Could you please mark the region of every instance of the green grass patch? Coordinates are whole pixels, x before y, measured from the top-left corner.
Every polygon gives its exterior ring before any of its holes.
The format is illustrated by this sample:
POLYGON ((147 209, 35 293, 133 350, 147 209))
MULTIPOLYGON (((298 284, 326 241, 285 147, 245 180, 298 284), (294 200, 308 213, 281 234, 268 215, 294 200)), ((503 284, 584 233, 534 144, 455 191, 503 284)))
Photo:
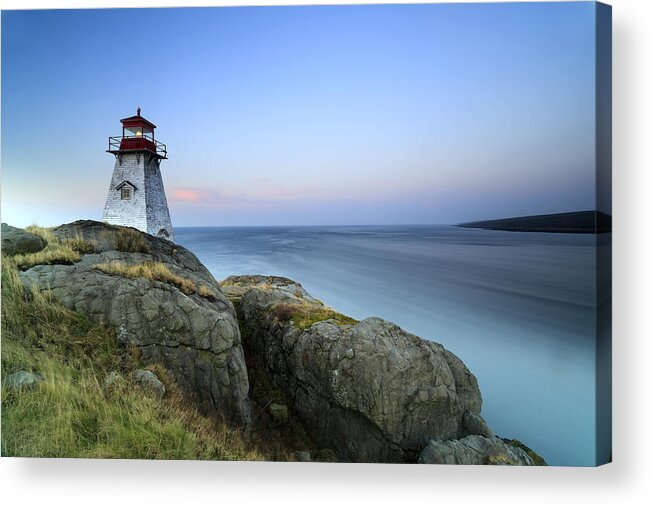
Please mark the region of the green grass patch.
POLYGON ((196 286, 192 281, 172 273, 166 265, 160 262, 153 261, 136 264, 128 265, 118 261, 113 261, 108 263, 96 264, 94 268, 111 275, 117 275, 129 278, 134 278, 141 277, 170 284, 178 288, 187 295, 195 294, 196 290, 196 286))
POLYGON ((355 319, 322 305, 311 303, 289 304, 281 303, 275 305, 272 309, 273 315, 279 320, 284 322, 291 321, 294 326, 302 330, 306 330, 316 323, 327 320, 334 320, 337 325, 353 325, 359 322, 355 319))

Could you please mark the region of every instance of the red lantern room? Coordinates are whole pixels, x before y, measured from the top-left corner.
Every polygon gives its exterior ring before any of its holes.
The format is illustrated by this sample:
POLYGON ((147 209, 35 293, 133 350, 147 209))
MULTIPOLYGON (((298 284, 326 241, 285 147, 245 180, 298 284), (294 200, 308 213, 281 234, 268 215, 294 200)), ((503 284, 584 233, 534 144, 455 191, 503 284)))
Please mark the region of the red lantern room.
POLYGON ((160 159, 167 159, 166 145, 156 140, 154 136, 155 125, 140 115, 141 110, 139 107, 135 116, 124 118, 120 120, 122 124, 122 136, 109 137, 109 148, 107 151, 116 155, 128 152, 141 151, 146 151, 151 153, 160 159))

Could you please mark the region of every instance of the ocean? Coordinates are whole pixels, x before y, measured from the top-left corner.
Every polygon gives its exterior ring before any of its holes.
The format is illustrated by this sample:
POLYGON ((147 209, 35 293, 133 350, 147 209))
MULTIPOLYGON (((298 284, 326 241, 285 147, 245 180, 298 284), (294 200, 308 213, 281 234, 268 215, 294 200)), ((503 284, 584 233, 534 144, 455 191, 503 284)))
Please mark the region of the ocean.
POLYGON ((337 310, 358 319, 378 315, 423 338, 438 342, 461 358, 478 379, 483 398, 483 416, 497 435, 520 440, 541 454, 550 465, 587 466, 595 463, 595 353, 596 237, 590 234, 520 233, 461 228, 450 226, 347 226, 297 227, 190 227, 175 229, 177 242, 194 252, 218 280, 234 274, 270 274, 289 277, 301 283, 311 294, 337 310))

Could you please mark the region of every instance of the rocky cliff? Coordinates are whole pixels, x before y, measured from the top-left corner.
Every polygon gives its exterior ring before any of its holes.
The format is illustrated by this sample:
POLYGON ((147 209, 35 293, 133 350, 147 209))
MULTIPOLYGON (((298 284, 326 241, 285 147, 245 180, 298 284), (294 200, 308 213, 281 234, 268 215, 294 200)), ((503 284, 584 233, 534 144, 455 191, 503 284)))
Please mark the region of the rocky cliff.
POLYGON ((269 276, 232 276, 222 282, 224 291, 234 300, 240 314, 243 338, 248 341, 247 350, 265 364, 272 381, 287 394, 310 436, 320 445, 334 448, 341 459, 354 462, 403 462, 534 465, 526 450, 495 436, 480 415, 482 400, 476 379, 459 358, 439 344, 422 339, 381 318, 367 318, 359 323, 327 307, 307 293, 300 284, 289 279, 269 276))
MULTIPOLYGON (((520 443, 496 437, 480 415, 482 402, 477 380, 460 359, 439 344, 421 339, 378 317, 358 322, 323 305, 294 280, 270 276, 235 276, 218 283, 196 257, 185 248, 138 231, 91 221, 80 221, 52 229, 41 246, 30 236, 27 251, 11 250, 11 261, 20 271, 20 281, 25 287, 49 292, 69 308, 95 321, 115 328, 118 341, 137 348, 148 363, 163 365, 183 390, 202 410, 249 429, 265 407, 276 423, 286 423, 287 416, 296 418, 317 448, 333 449, 339 460, 357 462, 401 462, 530 465, 545 463, 532 451, 520 443), (273 404, 251 412, 247 363, 283 394, 288 406, 273 404)), ((14 228, 12 245, 23 240, 14 228)), ((298 452, 304 461, 306 452, 298 452)))

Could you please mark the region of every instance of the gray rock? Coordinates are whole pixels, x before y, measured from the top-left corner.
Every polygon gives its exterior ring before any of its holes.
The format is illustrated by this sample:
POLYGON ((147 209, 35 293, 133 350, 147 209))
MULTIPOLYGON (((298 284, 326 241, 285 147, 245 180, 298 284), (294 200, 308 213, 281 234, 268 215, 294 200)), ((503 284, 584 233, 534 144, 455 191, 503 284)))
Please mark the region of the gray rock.
POLYGON ((269 407, 269 413, 271 417, 275 422, 280 423, 285 423, 288 419, 288 409, 286 405, 282 405, 273 403, 269 407))
POLYGON ((264 289, 268 287, 273 287, 277 297, 282 297, 294 300, 301 300, 311 302, 320 302, 314 298, 303 288, 301 284, 288 278, 279 276, 249 275, 241 275, 239 276, 230 276, 222 281, 223 288, 224 292, 233 295, 240 296, 247 292, 251 288, 255 287, 264 289))
POLYGON ((491 438, 495 436, 493 432, 489 427, 481 415, 477 413, 467 411, 469 412, 464 413, 463 420, 463 424, 466 430, 467 434, 474 434, 484 436, 488 438, 491 438))
POLYGON ((39 236, 18 228, 1 223, 2 251, 3 254, 10 255, 25 253, 31 253, 40 251, 45 248, 46 244, 44 240, 39 236))
POLYGON ((34 386, 42 381, 41 377, 35 374, 22 370, 15 373, 8 375, 3 382, 3 386, 7 388, 30 388, 34 386))
POLYGON ((312 460, 311 455, 309 451, 297 451, 293 453, 294 459, 298 462, 312 462, 312 460))
POLYGON ((432 441, 423 449, 418 463, 429 464, 488 465, 512 465, 531 466, 536 465, 531 457, 523 449, 497 437, 487 437, 476 435, 470 435, 459 440, 437 441, 432 441))
POLYGON ((159 397, 164 397, 166 393, 166 389, 164 385, 153 372, 148 370, 138 369, 133 372, 133 377, 136 382, 141 385, 151 390, 153 393, 159 397))
POLYGON ((114 232, 118 227, 92 221, 78 221, 54 229, 54 235, 63 238, 81 238, 94 244, 95 253, 82 255, 80 261, 72 265, 39 265, 20 273, 21 282, 28 288, 34 284, 44 289, 48 288, 67 307, 83 314, 93 321, 113 326, 120 341, 137 347, 147 364, 163 364, 184 391, 193 397, 198 406, 206 413, 216 413, 238 424, 250 424, 250 409, 248 377, 234 308, 210 273, 190 251, 174 243, 138 232, 146 247, 136 252, 120 251, 124 246, 114 232), (109 275, 94 267, 99 264, 113 261, 131 265, 154 261, 163 263, 172 273, 190 281, 197 287, 204 286, 215 295, 208 300, 197 293, 186 294, 173 284, 141 278, 130 279, 117 275, 109 275))
MULTIPOLYGON (((274 383, 291 399, 297 414, 311 437, 320 446, 334 448, 342 460, 361 462, 389 462, 416 461, 421 451, 430 439, 454 439, 467 434, 467 428, 463 422, 464 412, 480 413, 482 401, 476 379, 459 359, 439 344, 421 339, 380 318, 369 318, 354 325, 338 325, 332 320, 316 323, 306 330, 297 329, 288 318, 281 322, 275 315, 280 307, 295 305, 323 309, 322 305, 310 297, 298 297, 286 287, 297 283, 282 279, 282 289, 276 289, 273 278, 257 281, 240 297, 241 317, 251 341, 249 348, 266 367, 274 383)), ((241 278, 230 278, 232 283, 245 284, 241 278)))
POLYGON ((103 384, 104 388, 105 388, 109 389, 123 381, 123 378, 121 374, 120 375, 117 371, 113 371, 108 374, 104 380, 103 384))

